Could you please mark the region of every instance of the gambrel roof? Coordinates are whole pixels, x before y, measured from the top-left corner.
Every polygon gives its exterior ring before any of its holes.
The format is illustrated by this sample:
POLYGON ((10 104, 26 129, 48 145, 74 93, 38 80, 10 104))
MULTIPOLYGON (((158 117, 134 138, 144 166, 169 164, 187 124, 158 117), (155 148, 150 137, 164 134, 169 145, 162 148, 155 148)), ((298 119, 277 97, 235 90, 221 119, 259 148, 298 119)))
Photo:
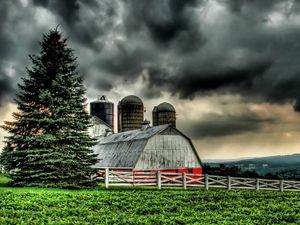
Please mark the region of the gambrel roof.
POLYGON ((169 130, 175 134, 184 136, 188 140, 196 154, 196 155, 200 163, 200 159, 190 139, 184 135, 176 129, 171 126, 172 124, 162 125, 124 132, 114 134, 104 137, 100 137, 97 144, 93 147, 94 153, 98 154, 98 158, 100 161, 94 166, 99 168, 102 167, 115 167, 130 168, 134 168, 136 163, 137 162, 147 143, 150 138, 157 134, 161 134, 169 130))

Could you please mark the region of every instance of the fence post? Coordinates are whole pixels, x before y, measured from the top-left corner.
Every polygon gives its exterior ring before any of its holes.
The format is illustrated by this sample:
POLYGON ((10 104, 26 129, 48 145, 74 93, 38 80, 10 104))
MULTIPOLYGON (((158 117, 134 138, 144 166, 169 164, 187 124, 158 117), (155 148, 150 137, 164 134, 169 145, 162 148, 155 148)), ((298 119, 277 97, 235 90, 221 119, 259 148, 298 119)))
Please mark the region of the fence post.
POLYGON ((134 176, 135 176, 133 169, 132 172, 132 185, 135 186, 135 180, 134 176))
POLYGON ((205 174, 205 190, 208 190, 209 188, 208 174, 205 174))
POLYGON ((157 181, 157 183, 158 189, 161 189, 161 172, 159 171, 158 170, 156 175, 157 181))
POLYGON ((186 178, 186 173, 182 173, 183 189, 186 190, 187 189, 186 178))
POLYGON ((109 188, 109 168, 105 168, 105 188, 109 188))
POLYGON ((280 191, 283 192, 284 190, 284 180, 282 178, 280 181, 280 191))
POLYGON ((227 176, 227 189, 230 190, 231 190, 231 177, 229 176, 227 176))
POLYGON ((258 192, 259 188, 259 178, 256 178, 256 186, 255 188, 258 192))

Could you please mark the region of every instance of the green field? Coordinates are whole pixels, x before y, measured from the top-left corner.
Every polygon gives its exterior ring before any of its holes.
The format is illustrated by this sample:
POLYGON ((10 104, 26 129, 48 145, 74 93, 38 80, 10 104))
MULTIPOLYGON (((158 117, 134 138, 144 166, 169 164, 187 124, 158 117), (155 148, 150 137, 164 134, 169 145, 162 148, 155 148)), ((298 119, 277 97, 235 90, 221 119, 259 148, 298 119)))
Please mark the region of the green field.
POLYGON ((5 187, 5 183, 8 180, 2 176, 0 179, 0 225, 11 224, 235 224, 257 224, 261 225, 274 224, 300 224, 300 193, 291 193, 269 192, 263 191, 257 192, 253 191, 197 190, 164 189, 160 191, 156 189, 128 189, 128 188, 104 190, 102 187, 94 190, 67 190, 32 188, 19 188, 5 187))

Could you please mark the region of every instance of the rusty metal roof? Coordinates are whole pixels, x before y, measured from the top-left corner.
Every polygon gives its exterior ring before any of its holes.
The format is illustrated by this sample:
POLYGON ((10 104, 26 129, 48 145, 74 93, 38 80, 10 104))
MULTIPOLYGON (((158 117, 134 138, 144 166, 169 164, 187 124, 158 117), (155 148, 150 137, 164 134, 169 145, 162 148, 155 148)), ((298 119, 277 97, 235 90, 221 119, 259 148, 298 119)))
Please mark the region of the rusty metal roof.
POLYGON ((100 137, 97 144, 93 147, 94 153, 98 154, 98 158, 100 161, 94 166, 97 167, 134 167, 149 138, 156 134, 161 132, 168 128, 171 124, 166 124, 168 125, 163 125, 151 127, 144 129, 135 130, 113 134, 106 137, 100 137))

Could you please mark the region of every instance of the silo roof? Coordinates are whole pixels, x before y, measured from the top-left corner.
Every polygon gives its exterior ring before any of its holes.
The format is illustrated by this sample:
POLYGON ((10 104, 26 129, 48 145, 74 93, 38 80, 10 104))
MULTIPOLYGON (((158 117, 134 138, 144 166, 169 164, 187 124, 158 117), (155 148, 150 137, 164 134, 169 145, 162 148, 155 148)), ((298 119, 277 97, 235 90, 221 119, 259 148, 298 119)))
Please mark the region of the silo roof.
POLYGON ((123 105, 126 104, 143 104, 142 100, 138 97, 134 95, 130 95, 125 97, 119 102, 123 105))
POLYGON ((169 103, 165 102, 162 103, 157 106, 157 107, 156 111, 159 112, 175 112, 175 108, 169 103))
POLYGON ((113 102, 107 100, 109 99, 105 98, 107 97, 103 95, 103 96, 98 97, 98 99, 91 102, 92 103, 108 103, 113 104, 113 102))

